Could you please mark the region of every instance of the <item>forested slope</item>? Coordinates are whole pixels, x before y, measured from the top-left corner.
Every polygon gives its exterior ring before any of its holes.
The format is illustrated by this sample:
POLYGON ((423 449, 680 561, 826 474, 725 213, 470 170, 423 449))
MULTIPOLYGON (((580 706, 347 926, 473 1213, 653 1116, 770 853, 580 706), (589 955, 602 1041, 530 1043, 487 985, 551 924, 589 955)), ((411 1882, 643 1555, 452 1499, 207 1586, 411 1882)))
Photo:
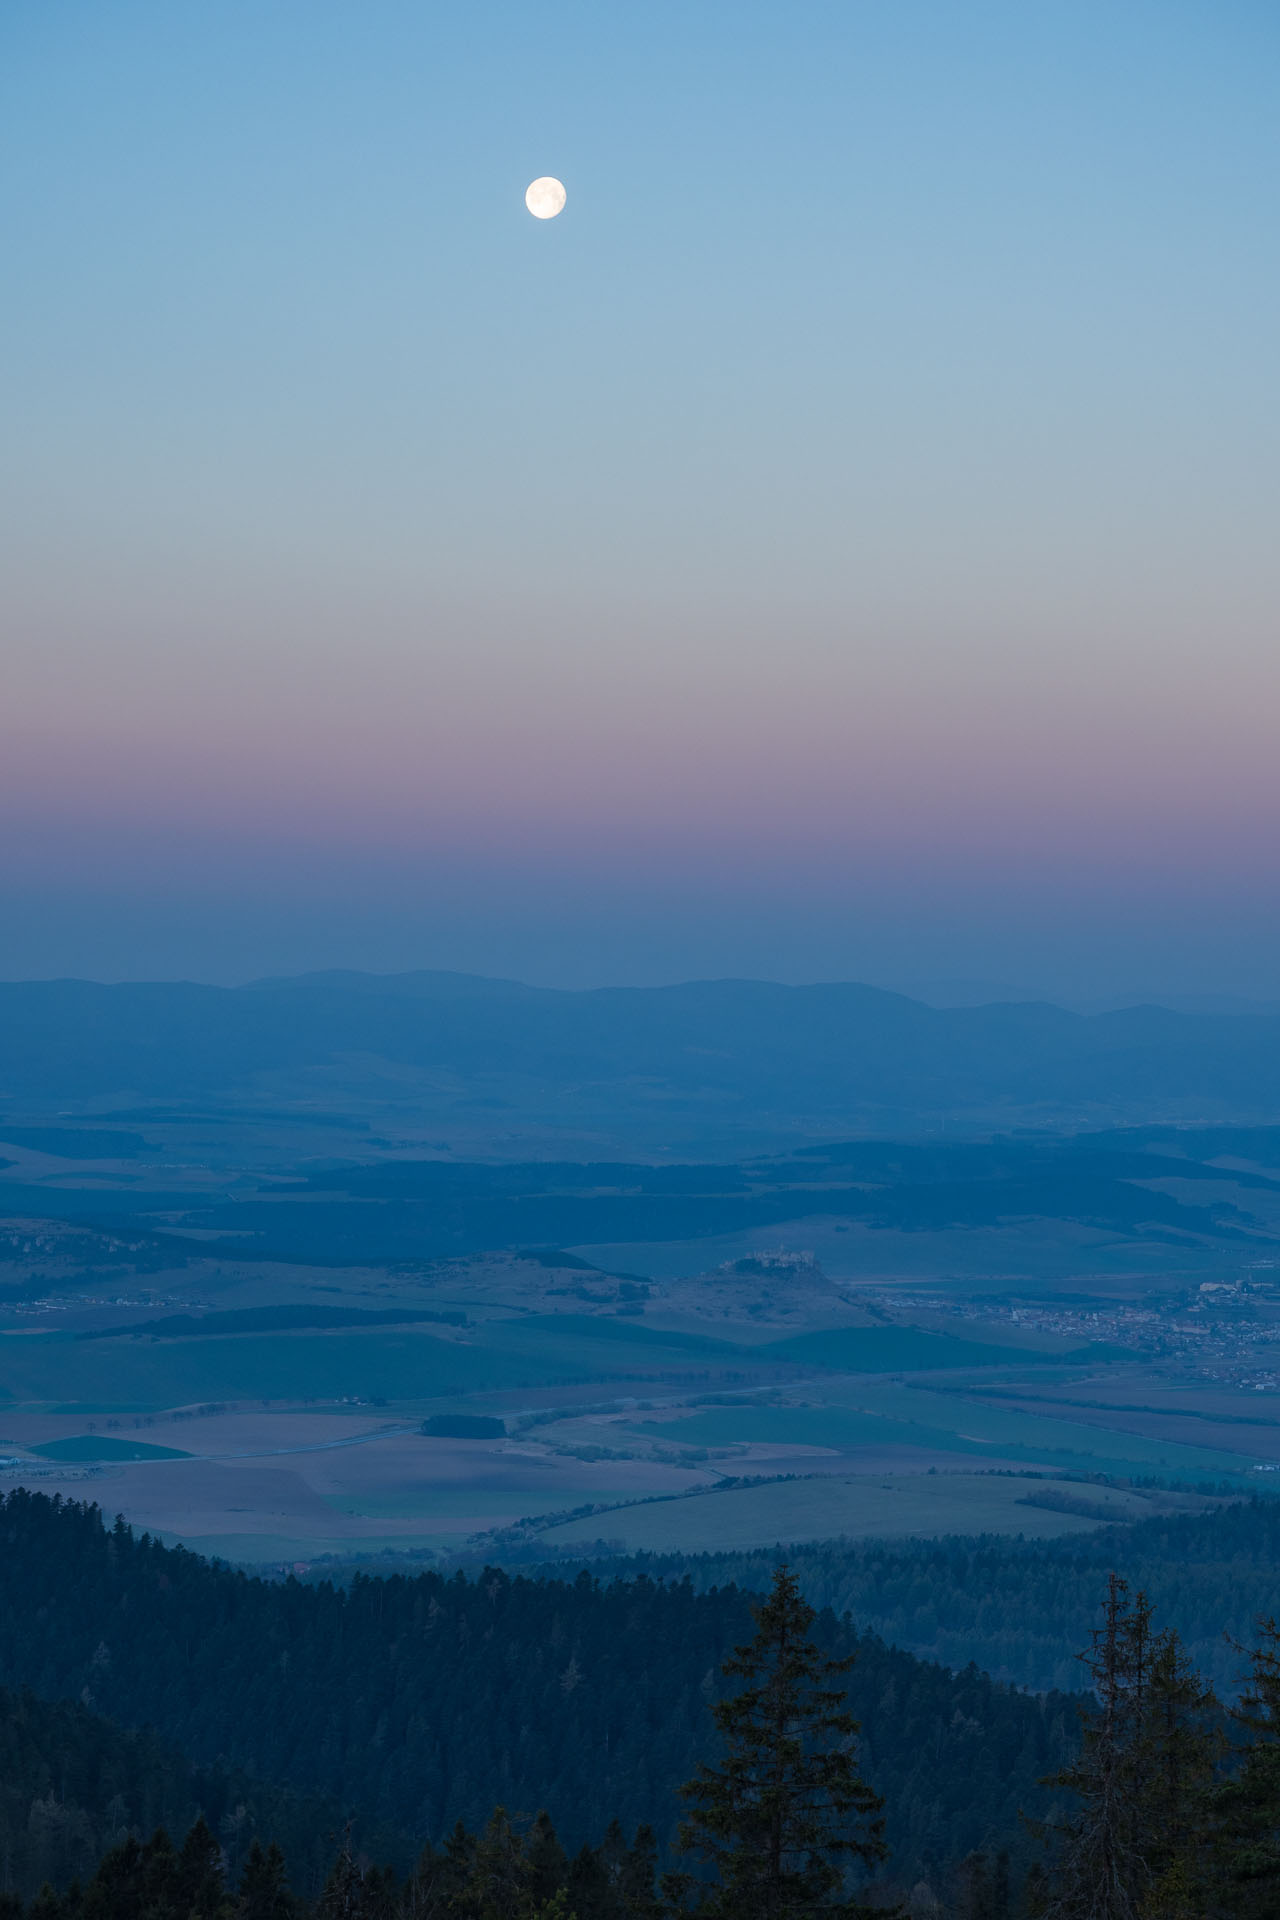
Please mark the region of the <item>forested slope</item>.
POLYGON ((72 1701, 46 1701, 0 1688, 0 1889, 30 1895, 46 1880, 58 1886, 92 1871, 100 1855, 128 1830, 148 1834, 160 1825, 181 1833, 201 1811, 221 1838, 231 1871, 235 1872, 254 1838, 278 1842, 289 1853, 301 1888, 314 1883, 333 1851, 334 1812, 318 1803, 216 1768, 196 1769, 151 1731, 126 1731, 72 1701))
MULTIPOLYGON (((125 1724, 152 1723, 200 1763, 222 1761, 340 1802, 416 1838, 439 1837, 458 1817, 477 1826, 499 1800, 515 1813, 548 1808, 568 1843, 599 1836, 616 1816, 627 1830, 651 1820, 665 1842, 675 1821, 675 1788, 712 1749, 709 1705, 724 1685, 718 1669, 728 1649, 750 1633, 749 1597, 734 1589, 698 1595, 690 1584, 537 1580, 487 1572, 476 1581, 432 1575, 356 1581, 348 1590, 262 1582, 102 1523, 96 1510, 17 1491, 0 1508, 0 1679, 54 1698, 82 1698, 125 1724)), ((1037 1780, 1060 1764, 1076 1739, 1075 1703, 1059 1695, 1037 1700, 997 1686, 974 1668, 957 1676, 855 1632, 826 1613, 818 1635, 835 1652, 857 1651, 850 1705, 863 1724, 865 1772, 888 1803, 888 1837, 899 1869, 952 1859, 1018 1831, 1017 1810, 1045 1804, 1037 1780)))
MULTIPOLYGON (((1280 1614, 1280 1501, 1259 1498, 1198 1515, 1159 1517, 1128 1527, 1031 1543, 1000 1538, 905 1541, 829 1541, 785 1550, 812 1604, 854 1617, 861 1627, 921 1656, 958 1669, 972 1662, 1000 1680, 1039 1689, 1070 1689, 1081 1684, 1076 1650, 1088 1645, 1102 1583, 1109 1569, 1118 1568, 1134 1588, 1146 1589, 1164 1624, 1176 1630, 1197 1665, 1225 1698, 1236 1692, 1244 1662, 1232 1641, 1251 1644, 1258 1616, 1280 1614)), ((611 1578, 687 1579, 701 1592, 731 1583, 754 1591, 766 1588, 783 1549, 684 1556, 640 1555, 606 1562, 611 1578)))

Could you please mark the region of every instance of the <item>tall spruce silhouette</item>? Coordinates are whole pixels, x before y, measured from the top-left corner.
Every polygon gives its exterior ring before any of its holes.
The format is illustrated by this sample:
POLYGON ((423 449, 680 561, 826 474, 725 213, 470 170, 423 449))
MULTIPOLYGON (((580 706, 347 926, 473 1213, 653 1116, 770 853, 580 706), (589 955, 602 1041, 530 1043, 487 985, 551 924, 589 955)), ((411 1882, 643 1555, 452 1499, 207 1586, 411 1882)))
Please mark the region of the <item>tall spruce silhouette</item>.
POLYGON ((859 1774, 856 1744, 858 1724, 847 1711, 843 1677, 854 1660, 825 1658, 810 1635, 816 1612, 802 1597, 795 1576, 784 1566, 777 1570, 768 1597, 753 1609, 758 1631, 722 1665, 725 1675, 746 1681, 745 1689, 713 1707, 725 1750, 719 1765, 703 1765, 681 1791, 693 1808, 681 1829, 680 1848, 712 1866, 715 1879, 705 1886, 686 1874, 668 1878, 668 1893, 710 1920, 852 1920, 871 1911, 849 1891, 850 1868, 872 1864, 885 1856, 879 1798, 859 1774))
POLYGON ((1259 1621, 1260 1641, 1251 1656, 1251 1679, 1232 1717, 1242 1737, 1239 1763, 1233 1778, 1221 1785, 1214 1798, 1219 1886, 1224 1910, 1245 1920, 1273 1920, 1280 1912, 1280 1625, 1274 1617, 1259 1621))
POLYGON ((1204 1920, 1213 1903, 1210 1845, 1215 1773, 1222 1757, 1221 1710, 1211 1688, 1196 1671, 1176 1632, 1168 1629, 1155 1637, 1147 1682, 1147 1695, 1135 1766, 1136 1840, 1144 1877, 1141 1904, 1142 1920, 1204 1920))
POLYGON ((1055 1781, 1077 1797, 1074 1817, 1046 1834, 1057 1843, 1057 1858, 1044 1897, 1033 1896, 1032 1909, 1050 1920, 1204 1920, 1210 1909, 1210 1818, 1215 1772, 1221 1753, 1217 1703, 1210 1688, 1195 1671, 1175 1631, 1154 1632, 1152 1610, 1144 1592, 1131 1595, 1125 1582, 1112 1572, 1090 1650, 1081 1656, 1090 1674, 1097 1707, 1085 1717, 1080 1755, 1055 1781))
POLYGON ((1059 1850, 1044 1920, 1140 1920, 1140 1904, 1145 1875, 1137 1827, 1138 1780, 1137 1768, 1153 1650, 1149 1607, 1143 1593, 1131 1598, 1127 1583, 1114 1573, 1109 1574, 1101 1625, 1092 1632, 1090 1650, 1080 1656, 1089 1673, 1097 1706, 1085 1719, 1081 1750, 1077 1760, 1054 1779, 1076 1796, 1079 1811, 1056 1834, 1059 1850))

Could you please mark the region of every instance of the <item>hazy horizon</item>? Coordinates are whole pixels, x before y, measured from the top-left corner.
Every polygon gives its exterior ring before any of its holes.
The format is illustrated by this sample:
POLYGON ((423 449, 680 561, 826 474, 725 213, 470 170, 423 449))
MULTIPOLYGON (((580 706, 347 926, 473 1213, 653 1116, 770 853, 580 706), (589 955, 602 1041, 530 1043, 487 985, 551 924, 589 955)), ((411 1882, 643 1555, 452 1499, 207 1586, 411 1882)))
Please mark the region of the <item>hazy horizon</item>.
POLYGON ((493 883, 494 901, 469 911, 452 900, 397 921, 378 902, 362 915, 355 885, 345 900, 262 902, 231 896, 178 900, 87 891, 53 898, 28 890, 9 894, 0 933, 0 980, 79 978, 108 982, 187 979, 222 985, 333 970, 391 974, 423 970, 467 973, 565 989, 671 985, 696 979, 751 978, 790 984, 860 981, 927 1000, 958 1004, 978 997, 1043 999, 1080 1007, 1144 1000, 1280 1002, 1280 953, 1260 902, 1256 927, 1244 932, 1211 920, 1144 940, 1140 927, 1112 926, 1097 934, 1022 923, 1006 908, 1007 943, 977 905, 940 926, 918 911, 859 928, 801 902, 716 917, 700 903, 656 904, 622 896, 593 911, 589 893, 533 920, 521 916, 541 877, 535 873, 493 883))
POLYGON ((107 14, 16 7, 0 28, 0 229, 6 249, 4 511, 6 638, 0 737, 0 975, 248 977, 325 966, 449 966, 572 985, 738 973, 790 978, 1005 979, 1071 998, 1142 991, 1280 996, 1280 762, 1276 759, 1280 270, 1280 21, 1256 6, 955 3, 787 8, 443 9, 234 4, 200 15, 129 0, 107 14), (546 170, 569 189, 560 218, 531 221, 522 194, 546 170))
POLYGON ((0 985, 211 986, 232 990, 311 980, 362 978, 396 981, 417 975, 482 981, 490 984, 572 994, 733 984, 804 988, 861 987, 909 999, 940 1010, 1008 1004, 1043 1004, 1090 1016, 1155 1004, 1184 1014, 1280 1015, 1280 1000, 1222 991, 1187 991, 1136 984, 1118 990, 1080 993, 1023 982, 965 977, 916 979, 820 975, 789 977, 728 971, 702 975, 673 975, 669 978, 565 981, 484 970, 435 966, 386 968, 333 966, 218 977, 190 972, 126 974, 54 973, 13 977, 0 975, 0 985))

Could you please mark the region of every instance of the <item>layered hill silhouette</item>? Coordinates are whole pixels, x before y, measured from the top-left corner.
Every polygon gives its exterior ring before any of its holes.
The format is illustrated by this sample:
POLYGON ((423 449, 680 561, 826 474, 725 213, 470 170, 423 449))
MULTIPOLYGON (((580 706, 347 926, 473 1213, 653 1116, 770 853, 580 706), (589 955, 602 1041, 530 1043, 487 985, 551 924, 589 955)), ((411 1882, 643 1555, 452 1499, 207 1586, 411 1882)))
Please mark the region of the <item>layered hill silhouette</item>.
POLYGON ((186 983, 101 984, 72 980, 0 984, 0 1111, 16 1118, 73 1109, 144 1120, 154 1103, 276 1103, 445 1110, 467 1105, 523 1119, 609 1116, 625 1138, 700 1124, 748 1133, 927 1127, 949 1118, 988 1123, 1268 1121, 1280 1118, 1280 1016, 1190 1014, 1149 1005, 1089 1016, 1039 1002, 941 1009, 863 984, 789 985, 725 979, 660 988, 559 991, 458 974, 423 972, 394 976, 331 972, 228 988, 186 983))

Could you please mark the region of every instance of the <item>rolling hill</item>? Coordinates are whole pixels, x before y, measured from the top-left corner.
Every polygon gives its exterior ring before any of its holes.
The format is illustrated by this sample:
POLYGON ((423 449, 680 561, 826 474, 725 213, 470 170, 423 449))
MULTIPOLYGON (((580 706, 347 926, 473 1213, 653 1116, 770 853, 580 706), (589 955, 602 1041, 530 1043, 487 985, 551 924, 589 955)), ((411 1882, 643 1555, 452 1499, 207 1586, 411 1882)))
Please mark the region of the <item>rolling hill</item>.
POLYGON ((149 1103, 298 1103, 390 1111, 409 1105, 430 1113, 609 1124, 618 1141, 663 1139, 687 1126, 757 1137, 935 1124, 941 1118, 1214 1122, 1280 1119, 1280 1017, 1189 1014, 1148 1006, 1089 1016, 1038 1003, 940 1009, 857 983, 792 987, 737 979, 697 982, 665 988, 558 991, 469 976, 426 972, 402 975, 318 974, 230 989, 189 983, 100 984, 70 980, 0 984, 0 1089, 16 1122, 68 1108, 142 1107, 129 1120, 147 1119, 149 1103))

